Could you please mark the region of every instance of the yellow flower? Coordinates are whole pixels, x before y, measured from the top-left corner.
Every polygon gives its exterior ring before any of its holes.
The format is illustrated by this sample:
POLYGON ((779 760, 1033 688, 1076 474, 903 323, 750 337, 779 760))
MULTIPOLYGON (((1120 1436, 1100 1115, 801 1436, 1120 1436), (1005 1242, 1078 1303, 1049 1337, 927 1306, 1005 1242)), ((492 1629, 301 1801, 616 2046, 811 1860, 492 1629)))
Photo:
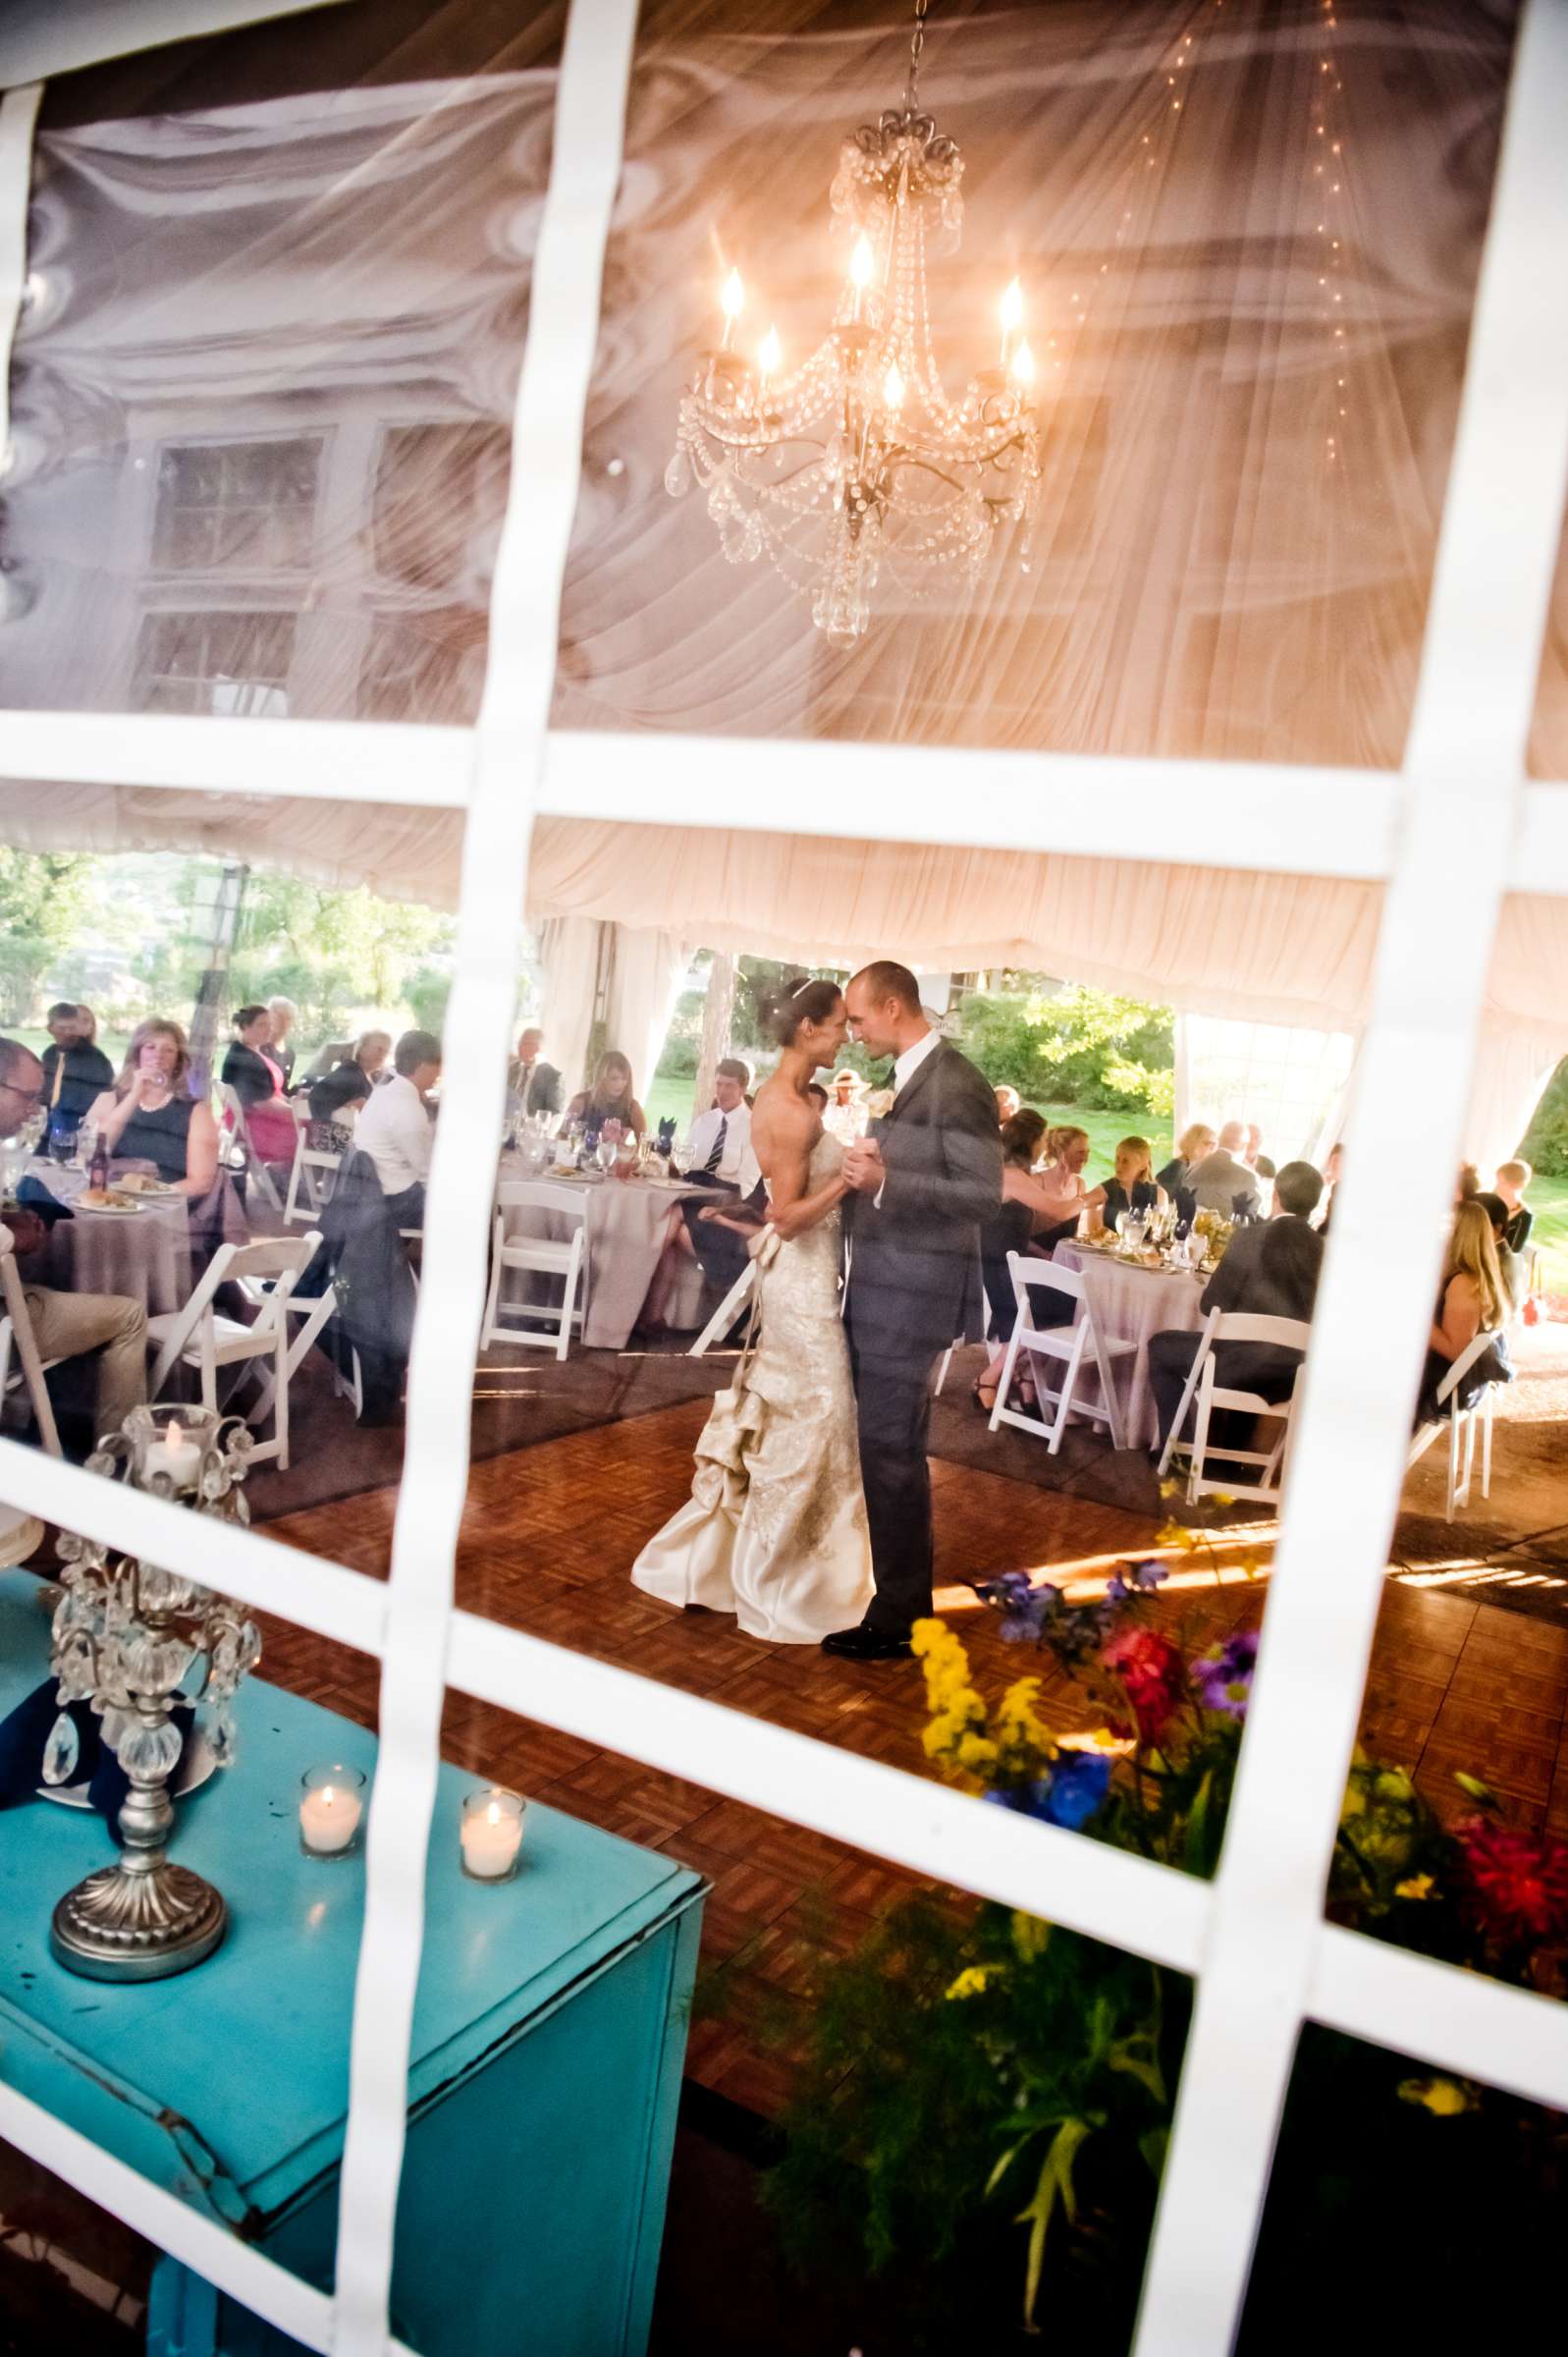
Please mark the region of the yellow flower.
POLYGON ((1163 1546, 1173 1546, 1184 1552, 1193 1552, 1198 1544, 1197 1533, 1172 1519, 1167 1521, 1157 1534, 1157 1544, 1163 1546))
POLYGON ((957 1764, 960 1769, 974 1776, 983 1777, 986 1771, 999 1765, 999 1749, 996 1743, 974 1732, 965 1732, 959 1739, 956 1749, 957 1764))
POLYGON ((1340 1814, 1340 1824, 1360 1816, 1366 1812, 1366 1795, 1360 1784, 1353 1778, 1346 1786, 1340 1814))
POLYGON ((946 2000, 961 2000, 984 1993, 992 1974, 999 1968, 984 1966, 969 1966, 959 1973, 945 1993, 946 2000))
POLYGON ((1032 1960, 1045 1952, 1051 1937, 1052 1924, 1019 1911, 1014 1911, 1011 1918, 1011 1929, 1014 1947, 1019 1956, 1026 1961, 1032 1960))
POLYGON ((1395 1886, 1395 1896, 1413 1900, 1427 1899, 1433 1888, 1433 1878, 1428 1874, 1422 1874, 1407 1879, 1395 1886))
POLYGON ((1451 2079, 1439 2075, 1428 2079, 1412 2078, 1399 2083, 1398 2094, 1402 2100, 1422 2106, 1438 2117, 1457 2116, 1475 2108, 1475 2099, 1471 2092, 1451 2079))
POLYGON ((1161 1481, 1159 1487, 1159 1492, 1162 1499, 1168 1500, 1176 1496, 1180 1487, 1179 1483, 1173 1479, 1167 1478, 1161 1481))

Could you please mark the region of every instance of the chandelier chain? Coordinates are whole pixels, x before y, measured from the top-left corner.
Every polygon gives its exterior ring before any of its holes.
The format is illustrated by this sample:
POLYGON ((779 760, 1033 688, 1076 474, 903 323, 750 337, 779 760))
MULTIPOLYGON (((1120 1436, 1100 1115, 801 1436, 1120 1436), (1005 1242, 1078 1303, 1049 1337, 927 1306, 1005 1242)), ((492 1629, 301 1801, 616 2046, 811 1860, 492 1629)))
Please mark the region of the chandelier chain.
POLYGON ((925 37, 925 28, 929 0, 915 0, 913 32, 911 40, 910 63, 905 94, 905 114, 912 114, 915 110, 919 76, 925 37))

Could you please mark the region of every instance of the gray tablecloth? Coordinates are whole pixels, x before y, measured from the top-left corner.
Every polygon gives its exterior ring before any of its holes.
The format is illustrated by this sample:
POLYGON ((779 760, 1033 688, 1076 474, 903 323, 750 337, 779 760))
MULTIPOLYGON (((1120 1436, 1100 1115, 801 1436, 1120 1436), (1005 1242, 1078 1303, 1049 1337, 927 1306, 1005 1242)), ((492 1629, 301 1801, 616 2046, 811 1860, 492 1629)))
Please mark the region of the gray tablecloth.
MULTIPOLYGON (((77 1209, 73 1218, 53 1225, 40 1275, 40 1282, 64 1291, 122 1294, 139 1301, 150 1317, 183 1308, 191 1290, 189 1223, 184 1195, 157 1197, 144 1208, 122 1214, 77 1209)), ((40 1162, 30 1172, 59 1200, 71 1205, 86 1184, 83 1175, 40 1162)))
POLYGON ((1150 1335, 1164 1330, 1199 1331, 1205 1322, 1200 1304, 1205 1280, 1183 1271, 1152 1270, 1117 1261, 1113 1256, 1071 1240, 1056 1245, 1052 1256, 1054 1263, 1082 1271, 1088 1303, 1101 1335, 1137 1344, 1136 1357, 1121 1360, 1114 1371, 1123 1425, 1123 1445, 1129 1448, 1153 1448, 1158 1437, 1157 1411, 1148 1376, 1147 1345, 1150 1335))
MULTIPOLYGON (((619 1349, 625 1345, 642 1309, 682 1200, 704 1189, 607 1178, 556 1180, 545 1173, 541 1181, 574 1189, 586 1204, 587 1291, 582 1338, 588 1347, 619 1349)), ((568 1238, 572 1223, 546 1210, 529 1209, 509 1216, 508 1231, 561 1239, 568 1238)), ((514 1183, 528 1177, 518 1160, 508 1154, 501 1159, 501 1182, 514 1183)), ((517 1278, 503 1281, 515 1287, 517 1278)))

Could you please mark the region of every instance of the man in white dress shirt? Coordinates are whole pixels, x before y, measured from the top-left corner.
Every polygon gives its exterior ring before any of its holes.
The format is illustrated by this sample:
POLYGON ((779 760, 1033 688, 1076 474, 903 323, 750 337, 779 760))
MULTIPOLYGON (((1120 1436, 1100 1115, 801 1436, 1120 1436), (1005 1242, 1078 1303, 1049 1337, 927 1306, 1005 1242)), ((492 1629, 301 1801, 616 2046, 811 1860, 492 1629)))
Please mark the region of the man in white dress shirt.
MULTIPOLYGON (((689 1163, 685 1182, 705 1187, 732 1201, 755 1190, 761 1178, 751 1147, 751 1109, 745 1098, 751 1079, 750 1067, 738 1059, 726 1059, 716 1069, 714 1106, 693 1120, 688 1132, 689 1163)), ((745 1240, 715 1222, 708 1214, 722 1207, 689 1200, 682 1205, 682 1224, 676 1242, 698 1259, 710 1281, 728 1290, 746 1264, 745 1240)))
POLYGON ((426 1188, 433 1143, 433 1126, 427 1095, 442 1074, 442 1044, 433 1034, 415 1029, 400 1037, 394 1054, 395 1077, 373 1091, 356 1119, 354 1145, 370 1157, 400 1228, 423 1228, 426 1188))

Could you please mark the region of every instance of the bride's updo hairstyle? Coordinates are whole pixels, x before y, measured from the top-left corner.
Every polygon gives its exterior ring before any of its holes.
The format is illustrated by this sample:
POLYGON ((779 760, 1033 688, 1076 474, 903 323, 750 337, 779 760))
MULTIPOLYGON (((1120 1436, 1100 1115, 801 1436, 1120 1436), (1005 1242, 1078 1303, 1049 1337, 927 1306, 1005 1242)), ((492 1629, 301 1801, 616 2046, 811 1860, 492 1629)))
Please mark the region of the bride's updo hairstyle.
POLYGON ((806 978, 768 996, 760 1003, 759 1014, 768 1035, 780 1048, 791 1047, 804 1023, 821 1024, 832 1018, 843 997, 839 985, 831 980, 806 978))

